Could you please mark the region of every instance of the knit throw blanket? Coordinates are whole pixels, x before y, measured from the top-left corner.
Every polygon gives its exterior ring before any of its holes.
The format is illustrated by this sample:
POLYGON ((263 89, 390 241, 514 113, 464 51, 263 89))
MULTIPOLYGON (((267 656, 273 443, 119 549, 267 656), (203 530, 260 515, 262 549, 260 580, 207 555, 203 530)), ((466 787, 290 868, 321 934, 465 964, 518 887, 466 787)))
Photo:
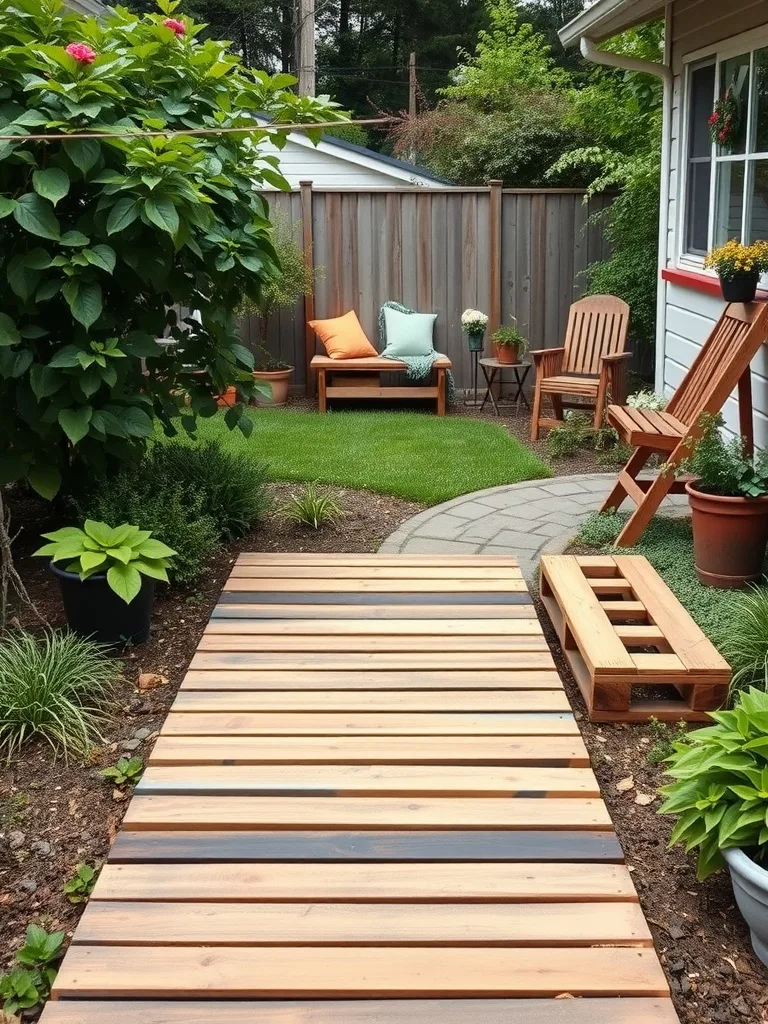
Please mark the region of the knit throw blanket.
MULTIPOLYGON (((422 381, 431 375, 433 363, 437 360, 445 357, 433 350, 429 355, 411 356, 391 355, 389 349, 385 348, 380 354, 382 358, 393 359, 406 365, 406 375, 409 380, 422 381)), ((451 370, 446 370, 446 396, 449 404, 454 402, 456 397, 455 380, 451 370)))

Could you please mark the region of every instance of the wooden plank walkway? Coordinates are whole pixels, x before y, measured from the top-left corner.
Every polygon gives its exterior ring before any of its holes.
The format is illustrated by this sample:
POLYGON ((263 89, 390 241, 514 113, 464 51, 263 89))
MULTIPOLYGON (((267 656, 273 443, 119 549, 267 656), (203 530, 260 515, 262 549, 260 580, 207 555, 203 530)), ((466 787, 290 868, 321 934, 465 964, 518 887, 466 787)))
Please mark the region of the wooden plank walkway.
POLYGON ((410 556, 242 554, 237 561, 175 701, 60 970, 42 1024, 447 1024, 675 1024, 677 1019, 634 887, 521 574, 514 559, 410 556))

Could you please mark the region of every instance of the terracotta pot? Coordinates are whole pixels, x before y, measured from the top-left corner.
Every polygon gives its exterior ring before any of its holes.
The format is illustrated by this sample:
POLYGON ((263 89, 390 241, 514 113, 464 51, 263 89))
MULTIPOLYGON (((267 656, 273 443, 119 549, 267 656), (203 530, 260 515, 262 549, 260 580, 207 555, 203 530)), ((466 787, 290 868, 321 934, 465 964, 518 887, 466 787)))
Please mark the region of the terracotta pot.
POLYGON ((721 588, 741 587, 762 577, 768 534, 768 497, 755 498, 729 497, 710 494, 697 490, 694 481, 686 484, 692 516, 696 576, 705 585, 721 588))
POLYGON ((756 271, 751 273, 740 273, 728 279, 720 277, 720 281, 723 298, 728 302, 735 302, 746 303, 754 301, 760 274, 756 271))
POLYGON ((494 343, 495 357, 499 362, 510 365, 514 365, 519 363, 518 349, 518 345, 505 345, 494 343))
POLYGON ((216 397, 217 405, 220 407, 231 407, 235 405, 237 401, 237 391, 235 386, 228 386, 225 393, 216 397))
POLYGON ((289 388, 289 382, 293 372, 293 368, 276 371, 253 371, 254 380, 269 384, 272 391, 271 397, 256 395, 254 399, 256 405, 261 406, 276 407, 285 405, 287 401, 289 388))

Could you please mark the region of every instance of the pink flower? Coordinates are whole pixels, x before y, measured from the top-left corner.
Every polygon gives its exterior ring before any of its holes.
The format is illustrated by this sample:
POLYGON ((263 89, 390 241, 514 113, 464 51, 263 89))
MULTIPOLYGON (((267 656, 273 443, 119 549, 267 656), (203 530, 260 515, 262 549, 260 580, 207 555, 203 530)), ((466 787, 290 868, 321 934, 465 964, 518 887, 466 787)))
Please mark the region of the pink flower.
POLYGON ((93 63, 97 56, 96 52, 87 45, 83 43, 70 43, 66 48, 66 52, 78 62, 84 64, 89 64, 93 63))
POLYGON ((170 29, 178 36, 185 35, 186 31, 185 25, 179 20, 171 18, 168 18, 163 21, 164 26, 170 29))

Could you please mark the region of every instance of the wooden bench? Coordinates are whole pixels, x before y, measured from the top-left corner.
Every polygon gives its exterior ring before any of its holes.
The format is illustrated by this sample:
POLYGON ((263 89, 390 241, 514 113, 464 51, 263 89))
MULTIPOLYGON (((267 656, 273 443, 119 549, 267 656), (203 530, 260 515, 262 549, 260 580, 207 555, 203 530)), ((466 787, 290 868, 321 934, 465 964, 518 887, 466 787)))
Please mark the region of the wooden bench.
POLYGON ((542 556, 540 593, 593 721, 647 721, 650 717, 671 721, 697 721, 707 719, 706 712, 721 707, 727 699, 731 674, 730 667, 643 556, 542 556), (672 687, 673 699, 633 699, 632 687, 672 687))
POLYGON ((365 400, 408 399, 431 399, 435 401, 437 415, 444 416, 446 411, 446 371, 452 367, 451 360, 446 357, 439 357, 433 365, 436 375, 436 383, 423 386, 382 385, 381 374, 405 371, 407 366, 399 361, 376 357, 339 360, 317 354, 311 361, 310 369, 317 374, 319 412, 326 413, 328 399, 339 398, 365 400))

